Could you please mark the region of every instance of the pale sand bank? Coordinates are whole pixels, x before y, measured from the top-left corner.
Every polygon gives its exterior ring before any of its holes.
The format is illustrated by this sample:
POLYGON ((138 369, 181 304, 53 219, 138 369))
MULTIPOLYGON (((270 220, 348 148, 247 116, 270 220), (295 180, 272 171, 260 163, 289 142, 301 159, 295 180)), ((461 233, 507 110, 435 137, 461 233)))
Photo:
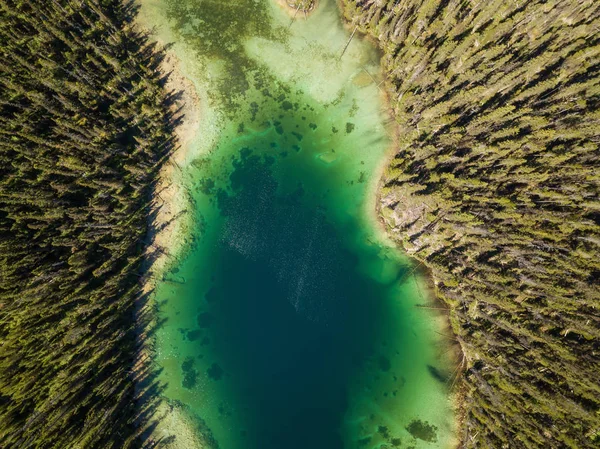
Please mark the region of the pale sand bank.
POLYGON ((175 128, 175 133, 178 143, 178 148, 163 168, 155 192, 155 196, 160 205, 153 226, 156 231, 151 237, 152 242, 148 249, 150 254, 157 250, 161 254, 154 260, 151 270, 154 276, 162 274, 171 257, 175 257, 178 250, 177 237, 190 221, 187 215, 187 198, 182 183, 177 181, 181 173, 181 167, 188 157, 191 149, 190 143, 194 138, 199 127, 200 119, 200 113, 199 100, 193 83, 181 73, 177 56, 170 52, 163 61, 162 72, 170 75, 165 87, 168 92, 175 92, 181 95, 172 107, 182 119, 180 124, 175 128))
MULTIPOLYGON (((174 131, 177 142, 177 148, 162 169, 154 193, 154 198, 157 209, 148 238, 147 259, 152 261, 144 281, 143 292, 150 295, 170 263, 176 258, 184 242, 178 238, 192 223, 191 215, 188 211, 189 200, 181 179, 183 166, 191 157, 190 153, 194 150, 192 143, 199 129, 201 117, 200 100, 193 82, 184 75, 180 67, 180 60, 173 51, 169 51, 162 62, 161 71, 163 76, 169 75, 165 85, 166 92, 176 95, 176 100, 172 106, 172 111, 180 121, 174 131)), ((180 407, 167 402, 161 398, 159 404, 152 412, 152 416, 139 423, 146 442, 160 442, 158 446, 179 449, 210 448, 205 439, 200 436, 192 418, 180 407)), ((147 335, 155 324, 154 300, 150 299, 142 304, 138 312, 140 350, 137 357, 135 373, 143 373, 152 370, 152 339, 147 335)), ((165 42, 152 36, 163 47, 165 42)), ((142 390, 138 388, 138 394, 142 394, 142 390)))
POLYGON ((147 441, 151 444, 158 443, 158 447, 173 449, 215 449, 215 444, 209 434, 203 437, 202 432, 198 427, 197 419, 189 414, 182 406, 176 404, 172 404, 166 401, 162 401, 154 414, 157 425, 151 434, 147 441))

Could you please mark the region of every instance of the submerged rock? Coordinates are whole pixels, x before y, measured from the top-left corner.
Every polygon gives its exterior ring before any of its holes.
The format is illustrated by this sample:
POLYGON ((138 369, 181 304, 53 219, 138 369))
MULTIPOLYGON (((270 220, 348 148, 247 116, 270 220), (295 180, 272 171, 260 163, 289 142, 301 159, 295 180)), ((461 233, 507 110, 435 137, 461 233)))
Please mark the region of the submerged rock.
POLYGON ((437 427, 428 423, 429 422, 418 420, 414 420, 405 428, 411 435, 417 439, 420 439, 427 442, 437 442, 437 427))

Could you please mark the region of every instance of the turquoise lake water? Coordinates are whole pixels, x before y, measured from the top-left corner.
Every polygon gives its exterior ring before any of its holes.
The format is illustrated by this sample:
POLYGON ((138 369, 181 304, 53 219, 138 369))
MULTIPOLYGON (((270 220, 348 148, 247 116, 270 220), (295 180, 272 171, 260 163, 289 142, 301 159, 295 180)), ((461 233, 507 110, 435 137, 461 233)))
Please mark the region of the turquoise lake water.
POLYGON ((143 0, 140 20, 155 28, 160 40, 174 43, 172 50, 181 59, 183 72, 194 82, 202 105, 202 122, 188 152, 190 156, 174 180, 187 190, 192 222, 174 239, 180 241, 179 256, 163 275, 155 293, 162 324, 156 335, 156 363, 166 387, 165 398, 188 415, 208 446, 230 449, 447 448, 453 440, 453 416, 449 401, 447 376, 452 372, 439 331, 441 318, 415 305, 430 303, 426 281, 413 273, 413 264, 385 238, 374 217, 376 186, 393 141, 380 89, 379 55, 373 46, 357 36, 340 58, 350 34, 343 26, 335 1, 321 1, 316 13, 292 22, 287 12, 271 0, 143 0))

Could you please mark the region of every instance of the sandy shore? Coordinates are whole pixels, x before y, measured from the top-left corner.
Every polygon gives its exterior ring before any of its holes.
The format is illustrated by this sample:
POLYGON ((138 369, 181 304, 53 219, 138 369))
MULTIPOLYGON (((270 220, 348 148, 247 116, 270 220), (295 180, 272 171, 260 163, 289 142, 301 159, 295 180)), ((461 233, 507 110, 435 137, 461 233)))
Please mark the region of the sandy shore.
POLYGON ((177 56, 170 51, 162 63, 162 73, 170 75, 165 87, 168 92, 178 92, 180 96, 171 108, 183 119, 175 129, 175 133, 178 143, 178 148, 162 169, 155 193, 155 197, 159 204, 159 208, 153 226, 154 230, 148 250, 150 254, 158 250, 159 256, 154 260, 151 271, 155 274, 162 273, 170 260, 178 251, 175 238, 189 223, 186 192, 179 178, 182 174, 182 167, 188 158, 191 148, 190 144, 196 135, 200 121, 200 103, 193 83, 181 73, 177 56))
MULTIPOLYGON (((176 238, 192 225, 192 215, 188 212, 189 200, 182 180, 183 174, 182 168, 191 157, 192 143, 198 131, 201 118, 200 100, 193 82, 182 73, 177 55, 172 51, 168 51, 161 65, 162 76, 169 76, 164 87, 169 94, 176 94, 176 99, 171 107, 176 119, 181 119, 174 131, 177 142, 177 148, 162 169, 153 195, 156 208, 156 214, 151 224, 147 242, 146 257, 147 263, 146 274, 142 280, 143 299, 140 300, 137 309, 138 337, 139 349, 133 371, 135 376, 137 396, 140 412, 147 407, 152 407, 150 413, 139 421, 139 431, 146 445, 150 448, 153 444, 174 449, 191 449, 208 447, 185 410, 168 402, 154 393, 147 394, 147 389, 153 380, 153 338, 151 334, 157 319, 153 291, 171 262, 176 258, 185 240, 176 238)), ((165 43, 153 35, 153 37, 163 48, 165 43)), ((146 28, 143 23, 138 23, 139 27, 146 28)))

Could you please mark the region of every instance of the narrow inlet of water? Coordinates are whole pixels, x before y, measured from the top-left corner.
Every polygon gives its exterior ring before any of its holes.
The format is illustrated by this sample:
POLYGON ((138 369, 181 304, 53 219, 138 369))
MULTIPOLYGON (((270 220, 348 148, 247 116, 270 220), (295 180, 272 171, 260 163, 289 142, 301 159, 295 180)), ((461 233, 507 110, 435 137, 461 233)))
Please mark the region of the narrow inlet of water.
POLYGON ((272 0, 143 0, 139 18, 145 26, 156 27, 158 40, 171 43, 186 76, 193 81, 201 100, 202 118, 194 140, 187 149, 187 160, 173 180, 186 188, 193 223, 171 239, 180 256, 163 274, 155 294, 162 323, 156 335, 156 362, 168 401, 185 412, 209 446, 227 449, 449 448, 453 438, 453 418, 445 379, 451 370, 443 354, 447 347, 436 332, 442 319, 415 305, 430 302, 425 281, 414 274, 410 261, 384 238, 376 222, 374 201, 378 179, 391 145, 381 91, 378 53, 371 44, 356 37, 340 59, 348 37, 334 0, 321 0, 315 13, 292 22, 288 11, 272 0))

